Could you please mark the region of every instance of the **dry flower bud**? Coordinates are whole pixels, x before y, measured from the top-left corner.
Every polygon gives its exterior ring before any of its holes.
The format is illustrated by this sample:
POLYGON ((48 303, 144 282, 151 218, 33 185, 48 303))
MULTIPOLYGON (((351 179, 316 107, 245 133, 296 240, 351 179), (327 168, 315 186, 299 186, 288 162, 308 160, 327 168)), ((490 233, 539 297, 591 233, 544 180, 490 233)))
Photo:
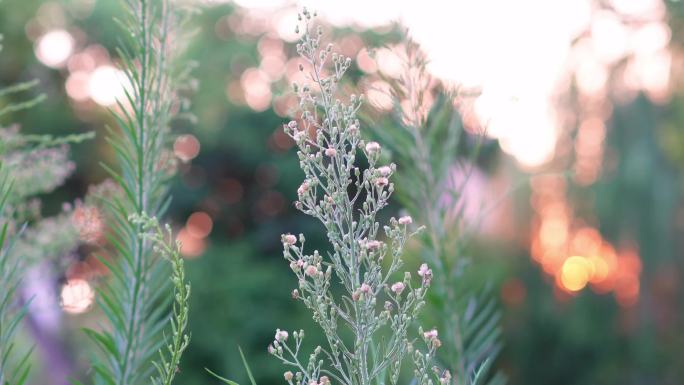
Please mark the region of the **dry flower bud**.
POLYGON ((305 194, 309 189, 309 185, 307 181, 304 181, 300 186, 297 191, 298 195, 301 196, 305 194))
POLYGON ((392 292, 393 292, 398 295, 402 293, 405 287, 405 286, 403 282, 395 282, 391 287, 392 292))
POLYGON ((311 277, 315 277, 317 275, 318 271, 318 270, 315 266, 311 265, 307 267, 305 271, 306 274, 311 277))
POLYGON ((373 141, 366 144, 365 148, 368 153, 375 153, 380 151, 381 147, 379 143, 373 141))
POLYGON ((381 246, 381 242, 376 240, 366 241, 365 245, 368 250, 376 250, 380 248, 381 246))
POLYGON ((386 177, 390 175, 392 171, 390 166, 384 166, 377 168, 378 173, 384 177, 386 177))
POLYGON ((331 147, 330 147, 325 150, 325 155, 329 157, 334 157, 337 153, 336 149, 331 147))
POLYGON ((388 185, 389 181, 388 178, 384 177, 380 177, 375 179, 375 185, 379 187, 382 187, 388 185))
POLYGON ((276 332, 275 337, 275 341, 282 342, 286 341, 288 339, 289 335, 287 331, 282 331, 279 329, 277 329, 276 332))
POLYGON ((412 217, 410 216, 404 216, 400 218, 399 217, 398 223, 402 225, 407 225, 412 223, 412 217))
POLYGON ((295 236, 291 234, 285 234, 287 235, 283 235, 282 240, 283 244, 289 245, 293 245, 295 244, 297 240, 296 236, 295 236))

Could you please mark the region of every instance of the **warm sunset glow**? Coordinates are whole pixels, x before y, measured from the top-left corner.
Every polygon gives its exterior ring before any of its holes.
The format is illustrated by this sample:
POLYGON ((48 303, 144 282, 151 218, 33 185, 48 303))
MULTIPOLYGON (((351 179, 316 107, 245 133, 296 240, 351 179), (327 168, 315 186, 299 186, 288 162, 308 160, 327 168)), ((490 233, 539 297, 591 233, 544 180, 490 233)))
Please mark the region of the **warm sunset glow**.
POLYGON ((592 275, 592 269, 591 264, 583 257, 577 256, 573 256, 565 260, 562 267, 560 279, 564 288, 570 291, 578 291, 584 288, 592 275))
POLYGON ((641 272, 641 260, 635 248, 627 248, 618 252, 611 243, 605 240, 596 228, 588 226, 575 216, 567 201, 565 180, 559 176, 539 176, 532 179, 533 194, 532 199, 533 207, 537 215, 533 227, 531 247, 532 258, 542 265, 544 272, 554 277, 558 288, 570 293, 577 292, 589 286, 597 293, 613 292, 619 304, 623 306, 631 306, 639 300, 639 276, 641 272))
POLYGON ((61 294, 61 303, 65 312, 76 314, 83 313, 87 311, 93 303, 95 292, 87 281, 82 279, 71 279, 62 287, 61 294))

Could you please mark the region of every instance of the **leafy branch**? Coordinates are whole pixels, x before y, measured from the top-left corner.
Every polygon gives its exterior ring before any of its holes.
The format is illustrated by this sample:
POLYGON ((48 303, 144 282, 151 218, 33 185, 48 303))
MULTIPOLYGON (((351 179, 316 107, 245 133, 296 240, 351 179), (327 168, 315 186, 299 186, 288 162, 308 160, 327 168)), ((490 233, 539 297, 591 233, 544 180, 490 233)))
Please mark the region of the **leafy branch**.
POLYGON ((171 319, 171 341, 165 340, 166 353, 162 347, 159 352, 159 361, 154 362, 157 372, 157 376, 151 379, 153 385, 170 385, 178 372, 181 356, 188 346, 190 341, 190 336, 187 331, 189 307, 190 286, 185 277, 184 262, 180 254, 181 246, 180 241, 174 241, 173 232, 167 224, 164 229, 161 228, 156 218, 151 218, 144 214, 140 216, 133 215, 130 219, 133 223, 142 225, 143 235, 153 242, 153 250, 171 263, 172 269, 171 281, 174 288, 174 298, 173 311, 171 319))
POLYGON ((157 369, 156 383, 166 384, 172 381, 182 352, 187 345, 184 335, 187 319, 187 307, 183 305, 189 292, 175 285, 184 280, 183 265, 177 261, 171 263, 175 297, 166 295, 169 284, 167 269, 169 265, 157 263, 169 251, 145 234, 146 224, 141 218, 162 216, 169 204, 167 180, 173 175, 173 159, 167 148, 170 142, 170 122, 179 115, 174 106, 181 101, 180 93, 188 76, 188 65, 181 66, 176 60, 178 52, 175 42, 182 41, 181 32, 189 13, 167 0, 124 0, 126 18, 117 21, 122 27, 126 40, 121 42, 117 51, 123 64, 126 81, 130 87, 125 87, 125 100, 118 100, 116 109, 111 111, 119 130, 109 128, 108 142, 114 150, 117 160, 116 168, 102 164, 123 192, 121 196, 103 200, 107 206, 112 222, 108 242, 115 249, 116 259, 112 261, 101 259, 110 270, 112 279, 99 291, 99 304, 110 324, 109 330, 86 332, 104 353, 105 360, 92 363, 97 378, 111 385, 134 385, 144 383, 157 369), (169 358, 159 351, 166 342, 164 331, 171 318, 172 338, 169 358), (173 298, 183 303, 176 302, 172 315, 167 316, 168 306, 173 298), (154 362, 153 358, 158 351, 162 362, 154 362))

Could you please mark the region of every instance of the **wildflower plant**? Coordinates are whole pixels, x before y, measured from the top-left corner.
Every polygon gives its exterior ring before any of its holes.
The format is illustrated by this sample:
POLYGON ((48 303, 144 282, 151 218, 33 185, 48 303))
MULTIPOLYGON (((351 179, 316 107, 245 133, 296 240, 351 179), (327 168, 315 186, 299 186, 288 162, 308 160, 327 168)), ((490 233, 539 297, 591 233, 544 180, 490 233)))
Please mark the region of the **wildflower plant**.
POLYGON ((395 117, 389 126, 380 126, 373 134, 388 148, 393 157, 402 167, 396 175, 399 188, 397 196, 411 215, 425 224, 425 230, 418 239, 421 259, 435 267, 436 271, 428 306, 437 313, 434 320, 442 334, 443 348, 438 352, 429 345, 424 349, 415 348, 414 359, 416 366, 415 375, 419 384, 504 384, 506 379, 499 373, 491 373, 491 364, 501 350, 498 306, 485 292, 480 294, 465 280, 470 260, 466 257, 466 248, 477 223, 468 222, 465 218, 466 198, 463 192, 483 143, 482 138, 468 138, 464 133, 460 116, 454 104, 454 99, 467 97, 467 91, 454 92, 441 88, 426 70, 427 59, 416 43, 406 38, 406 51, 397 54, 404 58, 404 69, 398 79, 386 79, 392 86, 392 97, 395 102, 395 117), (455 173, 463 174, 461 178, 454 178, 455 173), (435 99, 433 104, 428 103, 428 99, 435 99))
POLYGON ((180 358, 188 343, 186 331, 188 287, 184 281, 183 265, 169 233, 164 240, 154 219, 163 215, 169 203, 168 182, 174 171, 173 159, 169 154, 171 121, 187 112, 188 101, 181 96, 190 86, 189 72, 194 66, 178 60, 179 42, 183 42, 182 28, 192 13, 174 2, 163 0, 125 0, 126 18, 120 21, 126 38, 120 45, 118 51, 129 87, 125 88, 125 100, 119 100, 112 112, 119 130, 111 129, 108 139, 117 156, 116 167, 103 165, 121 190, 121 195, 103 199, 112 225, 107 240, 117 254, 113 260, 101 259, 111 272, 111 278, 99 292, 99 304, 110 325, 101 331, 87 330, 88 334, 104 353, 93 362, 96 383, 123 385, 149 384, 171 384, 177 372, 180 358), (175 299, 175 303, 170 311, 170 302, 175 299))
MULTIPOLYGON (((341 101, 338 87, 343 76, 350 67, 351 59, 333 51, 332 45, 321 46, 322 32, 320 26, 314 31, 312 24, 315 14, 305 9, 299 16, 300 24, 295 31, 302 34, 296 49, 303 60, 300 70, 307 73, 307 82, 293 87, 299 99, 299 121, 290 121, 283 129, 297 144, 299 161, 306 178, 298 189, 296 208, 320 221, 324 225, 331 248, 328 252, 306 251, 304 235, 283 234, 284 256, 298 280, 298 287, 291 295, 312 311, 313 318, 322 329, 328 346, 316 346, 308 357, 304 357, 304 331, 289 332, 278 329, 268 351, 289 368, 283 375, 288 384, 326 385, 333 382, 345 385, 364 385, 397 382, 403 360, 413 347, 408 330, 417 318, 432 280, 432 270, 424 263, 417 272, 417 279, 409 272, 403 272, 402 253, 408 238, 413 234, 409 229, 411 217, 393 218, 384 227, 383 239, 376 216, 386 206, 395 187, 390 179, 396 170, 395 165, 380 165, 381 146, 376 142, 367 142, 362 139, 357 113, 365 98, 351 95, 348 102, 341 101), (357 164, 359 152, 367 159, 368 167, 362 171, 357 164), (342 337, 350 331, 352 339, 342 337)), ((424 335, 435 349, 441 344, 435 330, 424 335)))

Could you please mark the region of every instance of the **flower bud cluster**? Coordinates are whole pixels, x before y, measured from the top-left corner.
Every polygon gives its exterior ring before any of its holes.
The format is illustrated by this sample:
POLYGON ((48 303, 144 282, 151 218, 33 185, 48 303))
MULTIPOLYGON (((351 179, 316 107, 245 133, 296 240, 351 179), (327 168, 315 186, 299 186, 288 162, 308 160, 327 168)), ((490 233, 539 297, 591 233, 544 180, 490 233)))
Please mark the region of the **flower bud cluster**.
POLYGON ((296 208, 319 220, 325 228, 331 247, 324 257, 316 250, 311 254, 305 253, 305 236, 288 234, 282 236, 283 254, 297 278, 298 286, 292 292, 292 297, 303 302, 325 334, 329 346, 316 348, 306 364, 298 359, 301 333, 295 333, 294 348, 289 347, 286 333, 278 331, 268 351, 298 372, 284 372, 286 382, 301 385, 327 385, 331 381, 320 373, 323 369, 345 385, 373 383, 379 374, 386 371, 393 377, 398 376, 401 364, 410 347, 408 329, 416 320, 432 278, 432 272, 426 264, 415 269, 418 278, 407 271, 402 273, 402 254, 407 239, 413 234, 411 217, 392 218, 380 234, 376 215, 387 205, 394 188, 391 178, 397 166, 381 164, 382 146, 374 141, 365 142, 361 137, 357 113, 364 100, 363 96, 351 95, 347 101, 341 101, 337 91, 340 80, 351 64, 351 59, 334 52, 331 44, 321 49, 321 32, 313 32, 311 12, 305 10, 298 16, 303 28, 297 51, 304 60, 300 70, 309 76, 305 84, 293 86, 299 98, 300 113, 297 118, 284 125, 284 131, 296 142, 300 167, 305 176, 297 191, 296 208), (356 165, 359 152, 367 159, 368 167, 362 170, 356 165), (354 339, 350 341, 343 337, 345 329, 352 332, 354 339), (371 350, 384 352, 377 357, 371 357, 371 350), (390 339, 382 338, 388 331, 394 336, 390 339))

